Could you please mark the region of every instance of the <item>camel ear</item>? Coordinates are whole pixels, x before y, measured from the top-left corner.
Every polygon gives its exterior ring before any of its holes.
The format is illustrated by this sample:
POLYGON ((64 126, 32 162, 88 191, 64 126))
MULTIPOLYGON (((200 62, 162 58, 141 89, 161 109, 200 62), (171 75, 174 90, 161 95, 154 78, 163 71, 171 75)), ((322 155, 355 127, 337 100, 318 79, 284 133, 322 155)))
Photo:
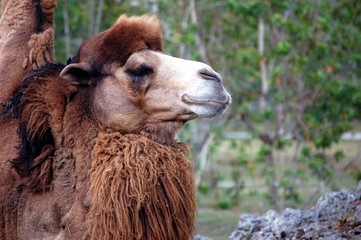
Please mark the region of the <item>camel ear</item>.
POLYGON ((90 85, 91 83, 92 76, 92 72, 90 64, 85 62, 81 62, 83 63, 73 63, 68 65, 61 71, 60 76, 61 77, 67 80, 69 83, 80 86, 90 85))

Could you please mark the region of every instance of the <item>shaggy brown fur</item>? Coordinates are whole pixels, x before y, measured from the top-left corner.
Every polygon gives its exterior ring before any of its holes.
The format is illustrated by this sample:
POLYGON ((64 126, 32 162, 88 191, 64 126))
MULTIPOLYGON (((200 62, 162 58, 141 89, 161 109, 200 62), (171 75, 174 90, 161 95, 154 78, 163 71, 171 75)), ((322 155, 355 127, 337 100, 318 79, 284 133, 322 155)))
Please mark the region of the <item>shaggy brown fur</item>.
POLYGON ((79 62, 88 61, 98 67, 116 62, 120 62, 121 65, 124 65, 129 56, 133 53, 142 49, 148 49, 162 51, 162 36, 159 22, 156 17, 127 17, 123 15, 120 17, 112 28, 87 40, 82 46, 79 51, 79 62), (98 49, 98 51, 93 51, 93 49, 98 49))
POLYGON ((47 189, 51 180, 52 169, 51 164, 55 148, 55 140, 53 135, 62 132, 62 126, 63 112, 65 108, 66 100, 72 92, 73 87, 65 82, 57 81, 58 76, 64 65, 48 65, 32 73, 29 77, 25 78, 21 86, 18 91, 11 100, 14 109, 10 110, 19 116, 19 133, 22 141, 18 158, 11 161, 16 170, 23 176, 30 176, 29 187, 35 191, 43 191, 47 189), (45 67, 48 71, 44 72, 45 67), (46 92, 52 94, 44 94, 46 92))
POLYGON ((117 239, 121 240, 140 239, 175 239, 191 239, 194 233, 194 222, 196 205, 194 197, 194 187, 192 163, 184 157, 189 152, 185 144, 179 143, 170 146, 162 145, 143 136, 134 134, 122 135, 118 133, 101 133, 97 139, 97 143, 92 153, 92 167, 90 171, 90 192, 92 199, 92 207, 89 214, 89 222, 88 239, 117 239))

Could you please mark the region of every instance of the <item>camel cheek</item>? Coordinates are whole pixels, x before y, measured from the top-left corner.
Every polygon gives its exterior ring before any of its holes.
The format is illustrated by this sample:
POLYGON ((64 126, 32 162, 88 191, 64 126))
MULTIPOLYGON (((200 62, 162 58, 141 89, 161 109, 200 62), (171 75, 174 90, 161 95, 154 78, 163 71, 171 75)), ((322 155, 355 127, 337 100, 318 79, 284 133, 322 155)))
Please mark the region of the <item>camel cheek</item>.
POLYGON ((101 123, 103 127, 123 132, 130 132, 138 129, 141 125, 145 116, 136 106, 132 100, 125 92, 121 87, 121 86, 111 79, 105 79, 95 90, 93 98, 93 106, 94 112, 96 116, 101 123))

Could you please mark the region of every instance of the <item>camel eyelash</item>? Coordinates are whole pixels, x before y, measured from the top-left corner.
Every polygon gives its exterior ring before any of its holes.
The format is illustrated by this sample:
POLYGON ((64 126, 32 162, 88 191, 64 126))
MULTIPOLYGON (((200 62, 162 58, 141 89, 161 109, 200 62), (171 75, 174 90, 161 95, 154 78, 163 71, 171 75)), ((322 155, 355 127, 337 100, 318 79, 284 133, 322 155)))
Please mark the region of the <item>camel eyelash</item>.
POLYGON ((141 64, 138 68, 133 69, 129 69, 125 71, 132 77, 136 78, 143 77, 152 73, 153 73, 153 68, 150 66, 145 64, 141 64))

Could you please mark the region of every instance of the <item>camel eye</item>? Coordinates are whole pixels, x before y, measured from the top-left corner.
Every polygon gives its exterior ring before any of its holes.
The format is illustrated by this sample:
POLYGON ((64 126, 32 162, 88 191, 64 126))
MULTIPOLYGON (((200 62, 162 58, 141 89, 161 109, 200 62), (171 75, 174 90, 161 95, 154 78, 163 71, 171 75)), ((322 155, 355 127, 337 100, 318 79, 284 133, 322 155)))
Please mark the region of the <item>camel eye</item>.
POLYGON ((153 73, 153 68, 151 66, 144 64, 140 64, 139 66, 133 69, 127 69, 126 72, 133 78, 135 78, 144 77, 153 73))

